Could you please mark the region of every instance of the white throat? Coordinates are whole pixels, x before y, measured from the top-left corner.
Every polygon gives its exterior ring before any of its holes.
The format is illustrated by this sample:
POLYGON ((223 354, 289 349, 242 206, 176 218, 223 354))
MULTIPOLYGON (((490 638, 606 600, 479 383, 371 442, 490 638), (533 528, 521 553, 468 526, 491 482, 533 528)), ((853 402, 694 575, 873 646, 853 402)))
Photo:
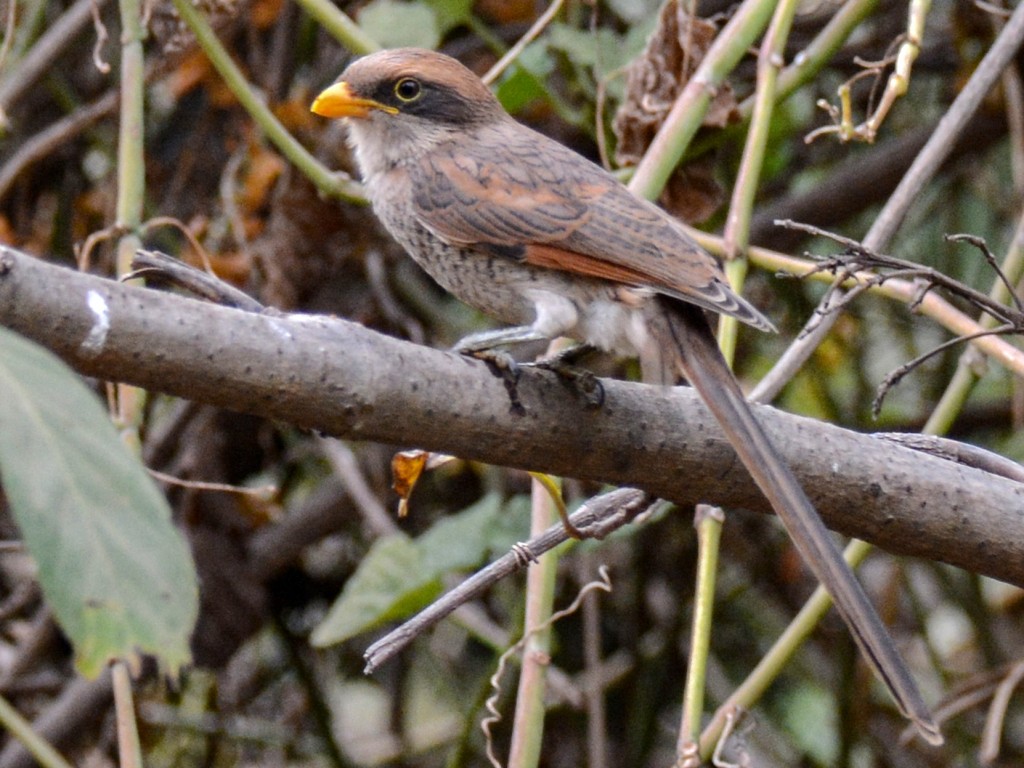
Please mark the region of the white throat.
POLYGON ((444 126, 432 124, 427 121, 402 115, 391 115, 375 111, 365 119, 350 118, 346 120, 348 131, 348 141, 354 152, 357 163, 365 182, 372 184, 377 177, 398 166, 414 161, 451 137, 452 131, 444 126))

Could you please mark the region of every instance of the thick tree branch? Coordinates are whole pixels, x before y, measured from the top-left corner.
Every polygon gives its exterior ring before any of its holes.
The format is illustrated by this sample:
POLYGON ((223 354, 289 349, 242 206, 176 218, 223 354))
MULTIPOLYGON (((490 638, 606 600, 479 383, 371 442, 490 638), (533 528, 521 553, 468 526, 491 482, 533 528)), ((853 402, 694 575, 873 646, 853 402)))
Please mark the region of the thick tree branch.
MULTIPOLYGON (((690 390, 606 381, 604 407, 591 410, 551 373, 525 371, 518 389, 526 415, 512 415, 503 383, 482 363, 383 336, 350 322, 322 317, 248 313, 77 273, 7 249, 0 249, 0 323, 50 348, 81 373, 289 422, 341 436, 436 450, 486 462, 642 488, 665 498, 687 503, 702 501, 765 512, 769 507, 738 461, 713 419, 690 390)), ((1019 535, 1024 509, 1024 484, 812 420, 758 406, 757 411, 829 526, 894 552, 941 561, 1024 586, 1024 538, 1019 535)))

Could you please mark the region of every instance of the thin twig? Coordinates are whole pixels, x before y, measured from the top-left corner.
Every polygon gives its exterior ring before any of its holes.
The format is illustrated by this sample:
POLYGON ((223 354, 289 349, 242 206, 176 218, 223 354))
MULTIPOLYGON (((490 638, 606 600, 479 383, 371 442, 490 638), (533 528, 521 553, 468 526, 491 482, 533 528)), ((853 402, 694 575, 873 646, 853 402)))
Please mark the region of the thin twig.
POLYGON ((988 330, 984 330, 965 336, 959 336, 943 343, 922 354, 887 374, 877 388, 876 395, 872 403, 872 414, 877 418, 880 412, 883 401, 890 390, 894 387, 909 373, 936 355, 952 347, 985 336, 1015 334, 1022 332, 1020 328, 1013 326, 1002 326, 988 330))
POLYGON ((163 483, 193 490, 213 492, 221 492, 254 497, 260 499, 266 499, 274 497, 279 491, 278 487, 272 484, 255 487, 246 487, 222 483, 182 479, 147 467, 148 474, 163 483))
POLYGON ((163 282, 175 285, 211 302, 244 310, 258 313, 266 311, 265 307, 254 298, 214 276, 190 266, 179 260, 158 251, 138 250, 132 262, 132 272, 126 274, 121 280, 126 280, 139 277, 156 278, 163 282))
POLYGON ((1005 678, 998 684, 986 718, 978 755, 980 762, 984 765, 988 765, 994 762, 999 755, 1001 736, 1003 732, 1008 708, 1013 694, 1024 678, 1024 662, 1018 662, 1012 666, 1005 678))
MULTIPOLYGON (((851 279, 879 285, 890 279, 899 278, 923 281, 962 298, 981 310, 1024 331, 1024 312, 1019 302, 1015 299, 1016 309, 995 300, 990 296, 936 270, 918 263, 879 253, 864 244, 817 227, 786 220, 775 222, 779 225, 830 239, 846 248, 846 253, 819 259, 819 270, 840 273, 844 280, 851 279), (879 269, 891 270, 885 273, 874 274, 863 271, 879 269)), ((965 240, 978 246, 985 255, 987 261, 1010 287, 997 262, 980 239, 967 235, 953 235, 946 238, 954 241, 965 240)))
POLYGON ((944 236, 948 242, 966 242, 973 245, 981 251, 986 261, 996 274, 998 278, 1007 290, 1008 294, 1019 312, 1024 312, 1024 307, 1013 285, 999 264, 983 238, 968 234, 952 234, 944 236))
MULTIPOLYGON (((412 618, 369 647, 364 655, 366 674, 370 674, 383 663, 399 652, 418 636, 433 626, 460 605, 474 599, 496 582, 525 567, 532 560, 569 539, 566 529, 559 523, 526 543, 514 546, 510 552, 475 574, 412 618)), ((602 539, 613 531, 632 521, 659 501, 637 489, 621 488, 591 499, 570 516, 571 521, 590 538, 602 539)))
POLYGON ((563 4, 564 0, 554 0, 548 8, 513 46, 481 78, 484 83, 490 86, 522 52, 528 44, 536 38, 553 19, 563 4))

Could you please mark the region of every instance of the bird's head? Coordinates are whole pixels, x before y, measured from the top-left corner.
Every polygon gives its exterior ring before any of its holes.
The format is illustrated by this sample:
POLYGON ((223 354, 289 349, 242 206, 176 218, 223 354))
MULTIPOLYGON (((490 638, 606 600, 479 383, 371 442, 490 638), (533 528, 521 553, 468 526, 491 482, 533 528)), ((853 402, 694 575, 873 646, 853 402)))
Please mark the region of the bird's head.
POLYGON ((478 127, 508 117, 497 100, 475 74, 451 57, 428 50, 405 48, 381 51, 357 60, 347 67, 337 81, 318 95, 310 108, 315 114, 331 118, 348 118, 350 137, 364 174, 371 174, 416 156, 478 127))

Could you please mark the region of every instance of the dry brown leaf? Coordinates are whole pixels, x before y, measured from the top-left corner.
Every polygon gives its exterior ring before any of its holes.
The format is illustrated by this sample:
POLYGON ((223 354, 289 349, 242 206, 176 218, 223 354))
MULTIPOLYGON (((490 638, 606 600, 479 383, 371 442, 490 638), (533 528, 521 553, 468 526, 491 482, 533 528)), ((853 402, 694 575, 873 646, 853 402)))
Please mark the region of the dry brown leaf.
POLYGON ((410 497, 427 464, 430 452, 419 450, 410 450, 397 453, 393 456, 391 464, 393 482, 392 487, 400 498, 398 516, 405 517, 408 513, 408 505, 410 497))

